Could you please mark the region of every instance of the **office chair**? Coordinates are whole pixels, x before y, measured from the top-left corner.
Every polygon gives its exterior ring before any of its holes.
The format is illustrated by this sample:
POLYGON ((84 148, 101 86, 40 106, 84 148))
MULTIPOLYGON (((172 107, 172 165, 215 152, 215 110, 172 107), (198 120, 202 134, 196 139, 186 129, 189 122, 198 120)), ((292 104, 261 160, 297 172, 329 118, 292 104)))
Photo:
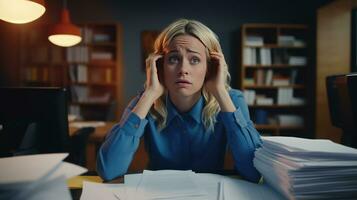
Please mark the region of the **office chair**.
POLYGON ((69 162, 85 167, 86 165, 86 147, 89 135, 93 133, 94 133, 95 129, 94 127, 85 127, 76 131, 70 139, 70 153, 68 159, 65 159, 69 162))

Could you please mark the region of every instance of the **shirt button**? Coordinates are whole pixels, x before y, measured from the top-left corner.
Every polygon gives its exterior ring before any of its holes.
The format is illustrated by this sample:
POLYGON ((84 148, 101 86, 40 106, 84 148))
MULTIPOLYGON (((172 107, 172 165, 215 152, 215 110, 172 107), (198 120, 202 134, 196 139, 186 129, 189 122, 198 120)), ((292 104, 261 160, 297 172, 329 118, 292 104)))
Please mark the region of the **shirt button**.
POLYGON ((134 126, 136 129, 139 128, 139 124, 135 124, 134 126))

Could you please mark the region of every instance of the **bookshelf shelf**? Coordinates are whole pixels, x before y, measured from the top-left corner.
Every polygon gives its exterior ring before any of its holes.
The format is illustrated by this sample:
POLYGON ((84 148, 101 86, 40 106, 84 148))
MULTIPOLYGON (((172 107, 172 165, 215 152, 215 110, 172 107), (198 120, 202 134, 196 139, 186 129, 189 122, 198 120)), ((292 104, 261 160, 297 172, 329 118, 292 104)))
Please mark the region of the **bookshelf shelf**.
POLYGON ((69 104, 74 105, 89 106, 105 106, 105 107, 111 104, 108 102, 72 102, 69 104))
POLYGON ((96 67, 100 66, 101 67, 112 67, 116 65, 117 64, 113 61, 108 60, 108 61, 103 60, 99 61, 100 60, 96 60, 92 61, 86 64, 89 66, 96 67))
POLYGON ((97 43, 90 43, 86 44, 87 46, 92 47, 99 47, 97 46, 101 47, 99 46, 107 47, 111 47, 115 48, 116 47, 116 43, 112 42, 99 42, 97 43))
POLYGON ((86 86, 98 86, 103 87, 101 86, 115 87, 116 85, 115 83, 97 82, 70 82, 70 86, 71 85, 75 86, 73 85, 86 86))
POLYGON ((79 119, 88 120, 108 120, 107 116, 112 116, 115 112, 115 119, 119 116, 122 110, 122 93, 123 89, 122 76, 123 60, 122 38, 123 36, 121 23, 86 23, 80 25, 82 38, 82 42, 75 46, 67 48, 58 47, 50 43, 47 39, 47 25, 34 24, 30 31, 24 33, 24 39, 27 49, 23 65, 23 84, 34 86, 59 86, 68 88, 70 97, 69 108, 69 113, 76 115, 79 119), (112 105, 116 105, 114 109, 112 105))
POLYGON ((259 108, 274 109, 294 109, 292 108, 298 109, 303 108, 307 105, 249 105, 249 107, 254 109, 259 108))
POLYGON ((296 84, 294 85, 275 86, 261 85, 247 85, 243 87, 246 89, 274 89, 285 88, 300 89, 304 89, 305 87, 304 85, 300 84, 296 84))
POLYGON ((241 31, 241 47, 240 80, 239 85, 244 94, 246 100, 250 109, 250 115, 256 124, 256 128, 263 134, 278 135, 291 135, 305 137, 310 137, 306 133, 312 130, 311 120, 309 118, 311 107, 310 103, 312 94, 310 85, 312 81, 309 58, 308 29, 306 25, 296 24, 243 24, 241 31))
POLYGON ((273 69, 271 68, 284 69, 299 68, 303 68, 307 66, 303 65, 296 65, 280 64, 274 64, 270 65, 244 65, 242 66, 248 69, 250 68, 254 69, 258 68, 259 69, 273 69))
POLYGON ((266 44, 264 45, 259 46, 255 45, 244 45, 244 47, 251 48, 273 48, 277 49, 279 48, 290 49, 288 48, 295 49, 303 49, 307 47, 304 45, 300 46, 296 46, 282 45, 270 44, 266 44))

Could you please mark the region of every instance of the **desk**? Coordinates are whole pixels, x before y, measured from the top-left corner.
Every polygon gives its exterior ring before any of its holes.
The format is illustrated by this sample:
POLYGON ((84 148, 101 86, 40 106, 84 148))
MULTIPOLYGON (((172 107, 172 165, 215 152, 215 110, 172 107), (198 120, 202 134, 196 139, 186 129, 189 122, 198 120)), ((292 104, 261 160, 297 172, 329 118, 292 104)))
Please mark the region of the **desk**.
MULTIPOLYGON (((88 143, 86 149, 86 163, 87 161, 86 168, 90 171, 95 171, 96 167, 96 156, 97 150, 101 144, 104 140, 107 134, 110 130, 116 123, 117 122, 105 122, 104 126, 100 126, 95 128, 95 132, 90 135, 88 139, 88 143)), ((79 128, 73 127, 71 127, 71 122, 69 125, 69 135, 72 137, 79 128)))
MULTIPOLYGON (((83 182, 84 181, 100 183, 104 182, 103 181, 100 177, 96 176, 77 176, 72 178, 67 181, 67 184, 70 190, 73 200, 79 200, 82 192, 83 182)), ((216 174, 222 175, 233 178, 240 179, 242 178, 235 173, 237 172, 228 171, 224 170, 216 174)), ((122 176, 109 182, 110 183, 124 183, 124 176, 122 176)))

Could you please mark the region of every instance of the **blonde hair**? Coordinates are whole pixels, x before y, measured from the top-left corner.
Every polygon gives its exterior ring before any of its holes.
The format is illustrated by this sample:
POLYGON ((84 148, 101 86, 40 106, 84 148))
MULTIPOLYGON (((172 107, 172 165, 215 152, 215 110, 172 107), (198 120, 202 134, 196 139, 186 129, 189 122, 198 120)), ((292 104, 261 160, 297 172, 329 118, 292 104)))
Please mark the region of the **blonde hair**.
MULTIPOLYGON (((179 19, 171 24, 163 30, 157 38, 154 45, 154 54, 164 54, 164 50, 176 36, 182 35, 186 34, 194 37, 201 41, 201 42, 206 48, 206 53, 208 61, 210 56, 209 52, 222 52, 222 50, 217 37, 215 33, 206 26, 198 21, 185 19, 179 19)), ((202 118, 204 125, 206 129, 213 129, 216 121, 216 115, 220 110, 219 104, 211 93, 209 93, 203 86, 202 92, 205 104, 202 113, 202 118)), ((157 125, 160 131, 166 126, 167 115, 166 98, 166 94, 164 94, 155 101, 150 111, 151 116, 157 121, 157 125)), ((223 66, 226 79, 225 82, 225 88, 229 90, 230 75, 228 71, 228 66, 223 66)))

